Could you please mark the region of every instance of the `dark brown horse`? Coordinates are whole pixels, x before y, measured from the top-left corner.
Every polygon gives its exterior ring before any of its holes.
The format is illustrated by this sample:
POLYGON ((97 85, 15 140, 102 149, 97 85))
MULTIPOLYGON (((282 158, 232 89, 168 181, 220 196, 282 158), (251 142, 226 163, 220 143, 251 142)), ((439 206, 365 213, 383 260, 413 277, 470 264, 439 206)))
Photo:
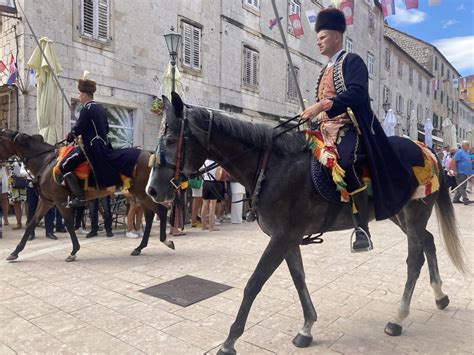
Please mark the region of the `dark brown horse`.
MULTIPOLYGON (((74 210, 65 207, 69 193, 66 187, 58 184, 54 181, 52 173, 56 160, 56 147, 44 142, 41 135, 29 135, 7 130, 0 130, 0 161, 4 161, 11 157, 16 156, 25 163, 26 167, 35 178, 35 184, 39 197, 38 205, 32 221, 27 225, 24 235, 14 251, 8 256, 7 260, 16 260, 26 244, 29 236, 34 230, 37 224, 44 216, 51 207, 56 206, 63 216, 67 230, 70 235, 73 247, 71 254, 67 257, 65 261, 74 261, 80 245, 74 229, 74 210)), ((144 234, 140 245, 132 251, 131 255, 139 255, 147 245, 155 213, 159 214, 160 222, 160 241, 174 250, 174 242, 166 240, 166 225, 167 207, 154 202, 146 195, 145 191, 150 171, 148 164, 151 153, 144 150, 140 154, 137 161, 136 175, 133 179, 130 193, 138 199, 143 207, 146 222, 144 234)), ((99 192, 94 189, 89 189, 86 194, 86 200, 92 200, 112 194, 116 189, 103 190, 99 192)))
MULTIPOLYGON (((312 341, 311 329, 318 317, 306 285, 300 247, 305 235, 326 231, 343 230, 353 228, 352 213, 349 205, 340 202, 330 203, 317 193, 312 185, 310 170, 310 153, 301 148, 306 144, 303 134, 294 132, 283 134, 277 140, 273 138, 276 132, 271 127, 245 122, 218 112, 195 107, 186 107, 178 95, 173 93, 172 104, 164 97, 167 127, 157 150, 160 157, 150 176, 147 191, 156 202, 170 200, 174 195, 174 187, 169 181, 178 175, 192 176, 202 165, 206 158, 213 159, 221 165, 238 181, 251 191, 262 153, 271 147, 263 183, 257 200, 258 222, 263 231, 270 236, 269 242, 245 288, 241 305, 227 338, 218 354, 235 354, 234 344, 243 333, 252 304, 265 283, 282 262, 286 261, 303 308, 304 324, 292 342, 298 347, 308 347, 312 341), (325 216, 332 213, 338 214, 331 224, 327 224, 325 216)), ((408 238, 407 280, 398 312, 385 328, 385 332, 390 335, 401 335, 403 321, 408 317, 413 291, 426 257, 437 308, 443 309, 449 305, 449 298, 442 290, 433 235, 427 230, 427 223, 435 207, 448 255, 456 267, 461 271, 465 270, 461 242, 457 233, 455 215, 446 185, 441 176, 440 189, 424 198, 410 201, 391 219, 408 238)))

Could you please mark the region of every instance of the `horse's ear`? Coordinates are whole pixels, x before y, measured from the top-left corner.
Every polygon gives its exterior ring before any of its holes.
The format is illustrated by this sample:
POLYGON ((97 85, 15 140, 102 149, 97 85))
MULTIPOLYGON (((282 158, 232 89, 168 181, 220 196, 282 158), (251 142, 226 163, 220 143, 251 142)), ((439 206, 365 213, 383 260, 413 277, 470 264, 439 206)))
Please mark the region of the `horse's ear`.
POLYGON ((172 104, 176 114, 176 116, 181 117, 184 107, 184 104, 180 97, 176 92, 173 92, 171 93, 172 97, 172 104))
POLYGON ((27 145, 29 142, 31 137, 29 135, 21 133, 18 133, 18 135, 15 141, 21 145, 27 145))
POLYGON ((35 134, 30 137, 37 141, 42 142, 44 142, 44 139, 42 135, 38 134, 35 134))

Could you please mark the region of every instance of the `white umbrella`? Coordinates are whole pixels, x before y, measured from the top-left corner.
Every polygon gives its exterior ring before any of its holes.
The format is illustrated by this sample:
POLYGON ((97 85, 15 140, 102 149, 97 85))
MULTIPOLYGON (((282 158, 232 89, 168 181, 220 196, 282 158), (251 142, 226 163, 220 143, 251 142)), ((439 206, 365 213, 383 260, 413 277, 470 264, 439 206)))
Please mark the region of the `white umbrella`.
POLYGON ((454 128, 454 132, 455 133, 455 129, 455 128, 451 120, 447 117, 443 122, 442 124, 443 134, 443 141, 445 145, 449 145, 450 147, 455 148, 456 146, 456 133, 453 138, 453 136, 452 132, 453 132, 452 128, 454 128))
POLYGON ((383 123, 383 127, 384 131, 387 136, 394 136, 395 134, 395 127, 397 124, 397 120, 395 115, 392 109, 389 109, 384 119, 383 123))
POLYGON ((415 110, 412 110, 411 113, 410 119, 409 136, 411 140, 418 140, 418 135, 417 120, 415 110))
POLYGON ((432 148, 433 142, 432 135, 432 131, 434 127, 430 118, 427 118, 424 126, 425 140, 425 145, 430 148, 432 148))
POLYGON ((27 64, 27 68, 32 68, 36 71, 37 87, 37 117, 39 133, 47 143, 54 144, 59 141, 59 115, 58 111, 59 107, 59 89, 53 77, 52 72, 59 74, 62 70, 59 60, 54 50, 52 41, 46 37, 42 37, 39 42, 44 53, 52 67, 49 66, 42 53, 39 47, 36 48, 33 53, 27 64))

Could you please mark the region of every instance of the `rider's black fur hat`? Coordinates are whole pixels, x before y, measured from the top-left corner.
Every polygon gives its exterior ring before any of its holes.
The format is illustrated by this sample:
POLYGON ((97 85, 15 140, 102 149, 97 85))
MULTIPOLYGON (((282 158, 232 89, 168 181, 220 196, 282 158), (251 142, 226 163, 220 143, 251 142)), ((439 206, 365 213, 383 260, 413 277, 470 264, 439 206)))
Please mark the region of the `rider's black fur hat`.
POLYGON ((345 17, 343 12, 335 8, 328 8, 320 11, 317 17, 315 28, 316 32, 323 30, 332 30, 344 33, 346 29, 346 24, 345 17))
POLYGON ((79 79, 78 84, 78 90, 85 93, 92 94, 96 91, 96 82, 93 80, 87 79, 86 76, 87 75, 85 72, 84 76, 79 79))

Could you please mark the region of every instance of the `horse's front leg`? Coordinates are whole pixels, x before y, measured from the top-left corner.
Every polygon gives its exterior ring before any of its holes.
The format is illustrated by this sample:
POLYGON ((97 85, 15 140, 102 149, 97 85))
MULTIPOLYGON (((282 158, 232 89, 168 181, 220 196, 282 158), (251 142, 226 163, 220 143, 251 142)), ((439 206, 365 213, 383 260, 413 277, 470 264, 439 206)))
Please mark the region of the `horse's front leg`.
POLYGON ((143 236, 140 245, 132 251, 131 255, 133 256, 137 256, 141 254, 142 249, 143 249, 148 246, 149 237, 150 235, 153 222, 154 212, 148 208, 144 208, 145 222, 145 228, 143 236))
POLYGON ((67 208, 61 203, 59 203, 56 205, 59 210, 65 221, 66 228, 70 236, 73 247, 71 254, 64 260, 67 262, 71 262, 76 260, 76 254, 80 249, 80 245, 77 236, 75 232, 74 223, 74 217, 75 209, 67 208))
POLYGON ((304 318, 304 324, 302 328, 293 340, 293 344, 297 347, 303 348, 309 346, 313 339, 311 332, 312 327, 317 319, 317 314, 313 304, 305 282, 305 275, 300 247, 299 245, 290 249, 286 257, 286 261, 295 286, 297 290, 303 310, 304 318))
POLYGON ((44 201, 40 196, 38 203, 35 213, 32 219, 26 228, 23 236, 19 243, 13 252, 8 256, 6 260, 11 261, 16 260, 19 254, 25 247, 29 237, 34 230, 35 230, 36 226, 39 222, 45 215, 52 206, 51 203, 44 201))
POLYGON ((219 355, 230 354, 236 354, 234 346, 236 341, 243 333, 249 312, 256 297, 265 283, 285 258, 290 247, 290 242, 288 238, 288 234, 281 235, 272 237, 257 265, 244 290, 244 295, 236 319, 232 325, 228 336, 224 343, 218 352, 219 355))

